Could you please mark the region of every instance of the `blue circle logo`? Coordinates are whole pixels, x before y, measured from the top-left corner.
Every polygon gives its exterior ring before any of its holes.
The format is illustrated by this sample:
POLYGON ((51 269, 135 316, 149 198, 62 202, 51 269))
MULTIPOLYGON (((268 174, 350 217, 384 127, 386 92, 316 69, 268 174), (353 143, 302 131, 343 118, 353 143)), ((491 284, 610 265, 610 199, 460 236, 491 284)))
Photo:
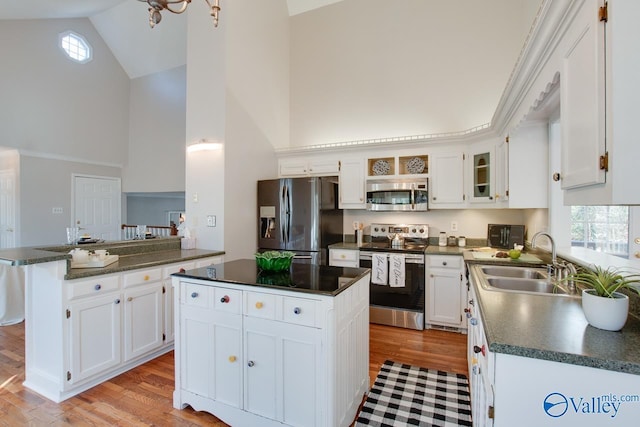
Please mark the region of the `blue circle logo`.
POLYGON ((560 393, 555 392, 546 396, 543 402, 543 407, 545 412, 550 416, 555 418, 560 417, 566 413, 568 409, 568 401, 566 397, 560 393))

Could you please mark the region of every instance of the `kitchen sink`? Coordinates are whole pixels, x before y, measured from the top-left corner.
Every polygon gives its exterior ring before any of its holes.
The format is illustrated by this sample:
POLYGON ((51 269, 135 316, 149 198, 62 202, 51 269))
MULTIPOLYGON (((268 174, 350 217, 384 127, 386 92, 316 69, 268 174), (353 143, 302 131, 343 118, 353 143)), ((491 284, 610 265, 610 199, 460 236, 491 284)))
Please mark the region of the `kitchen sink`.
POLYGON ((484 266, 480 268, 484 274, 488 276, 495 276, 513 278, 538 279, 546 279, 547 277, 546 272, 543 272, 537 269, 521 267, 492 266, 484 266))
POLYGON ((539 293, 554 294, 561 294, 566 295, 567 293, 561 288, 549 282, 545 279, 544 280, 536 279, 531 279, 499 277, 488 277, 486 281, 487 281, 489 287, 502 290, 539 293))

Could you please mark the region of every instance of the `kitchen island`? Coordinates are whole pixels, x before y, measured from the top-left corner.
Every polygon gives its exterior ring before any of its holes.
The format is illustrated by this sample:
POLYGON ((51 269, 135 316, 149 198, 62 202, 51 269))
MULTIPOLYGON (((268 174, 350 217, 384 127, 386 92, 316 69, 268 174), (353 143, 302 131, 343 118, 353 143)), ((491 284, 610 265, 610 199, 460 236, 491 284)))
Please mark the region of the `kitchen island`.
POLYGON ((0 261, 14 268, 25 269, 24 295, 25 335, 25 386, 56 402, 64 400, 173 349, 173 292, 170 275, 175 272, 222 262, 224 252, 198 249, 182 250, 179 238, 164 238, 142 241, 127 241, 75 246, 67 245, 0 250, 0 261), (71 256, 69 250, 79 247, 89 250, 104 249, 119 256, 117 261, 103 268, 71 268, 71 256))
POLYGON ((174 407, 181 409, 188 405, 211 413, 230 425, 294 426, 348 426, 354 419, 358 408, 369 386, 369 343, 368 338, 369 270, 293 263, 289 272, 270 273, 259 270, 254 260, 236 260, 217 265, 174 274, 176 325, 174 407))

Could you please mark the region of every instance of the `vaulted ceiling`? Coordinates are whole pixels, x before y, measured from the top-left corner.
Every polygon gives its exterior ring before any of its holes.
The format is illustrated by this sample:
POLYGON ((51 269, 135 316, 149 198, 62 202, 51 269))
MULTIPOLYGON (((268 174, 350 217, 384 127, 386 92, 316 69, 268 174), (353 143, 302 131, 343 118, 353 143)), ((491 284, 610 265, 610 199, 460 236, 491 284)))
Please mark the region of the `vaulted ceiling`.
MULTIPOLYGON (((89 18, 131 79, 184 65, 186 61, 186 15, 165 14, 162 25, 158 25, 153 29, 149 28, 147 5, 134 0, 21 0, 19 1, 4 1, 0 10, 0 19, 26 19, 89 18)), ((343 0, 287 0, 289 15, 294 15, 343 0)), ((221 0, 222 11, 224 15, 224 4, 225 0, 221 0)), ((200 2, 205 0, 193 0, 193 3, 200 2)))

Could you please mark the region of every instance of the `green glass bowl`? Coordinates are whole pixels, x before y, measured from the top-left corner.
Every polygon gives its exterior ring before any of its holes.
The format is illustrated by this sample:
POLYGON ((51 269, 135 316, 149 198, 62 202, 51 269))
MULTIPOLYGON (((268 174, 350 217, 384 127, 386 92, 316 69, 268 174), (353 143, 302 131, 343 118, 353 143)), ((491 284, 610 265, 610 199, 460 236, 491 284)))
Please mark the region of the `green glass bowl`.
POLYGON ((290 267, 295 254, 293 252, 283 251, 284 252, 276 251, 265 251, 267 252, 257 253, 255 255, 256 262, 259 268, 266 271, 278 272, 288 270, 290 267))

